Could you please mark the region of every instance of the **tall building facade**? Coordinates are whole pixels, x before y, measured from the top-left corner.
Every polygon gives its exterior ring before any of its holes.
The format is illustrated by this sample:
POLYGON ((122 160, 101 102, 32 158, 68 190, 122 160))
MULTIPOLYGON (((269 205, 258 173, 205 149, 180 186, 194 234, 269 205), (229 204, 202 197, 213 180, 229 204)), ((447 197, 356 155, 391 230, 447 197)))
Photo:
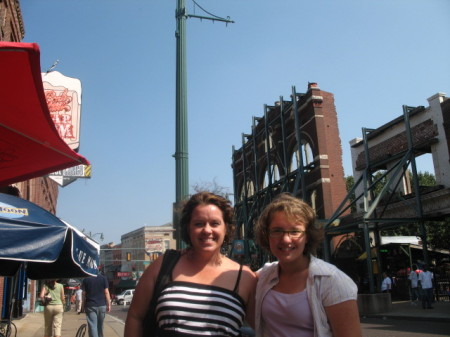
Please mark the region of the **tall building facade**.
POLYGON ((110 244, 109 247, 102 246, 101 255, 101 261, 105 261, 105 273, 112 284, 111 290, 114 295, 125 289, 134 288, 146 268, 163 253, 168 249, 176 249, 176 242, 173 237, 174 230, 172 224, 170 223, 161 226, 144 226, 122 235, 120 245, 116 245, 110 244))

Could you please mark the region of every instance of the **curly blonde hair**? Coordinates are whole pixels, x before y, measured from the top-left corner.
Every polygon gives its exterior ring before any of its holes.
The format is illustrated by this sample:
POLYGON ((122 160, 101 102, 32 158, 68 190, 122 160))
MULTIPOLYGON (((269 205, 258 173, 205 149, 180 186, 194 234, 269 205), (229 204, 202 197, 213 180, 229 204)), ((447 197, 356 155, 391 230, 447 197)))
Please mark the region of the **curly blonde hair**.
POLYGON ((316 255, 317 248, 323 240, 324 236, 323 228, 318 227, 316 223, 316 215, 314 210, 305 202, 288 193, 279 194, 270 204, 268 204, 265 208, 257 221, 255 229, 257 242, 263 248, 270 252, 269 239, 269 227, 276 212, 283 212, 291 221, 300 221, 304 223, 306 228, 306 233, 307 240, 303 254, 307 256, 316 255))

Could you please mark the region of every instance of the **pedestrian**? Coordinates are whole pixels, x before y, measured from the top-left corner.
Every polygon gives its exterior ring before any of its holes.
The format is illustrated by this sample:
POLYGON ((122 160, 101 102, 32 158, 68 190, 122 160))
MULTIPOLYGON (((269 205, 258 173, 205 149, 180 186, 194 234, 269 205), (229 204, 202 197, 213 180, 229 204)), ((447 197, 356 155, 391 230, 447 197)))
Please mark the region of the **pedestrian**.
POLYGON ((289 194, 283 193, 273 200, 263 211, 256 224, 256 235, 259 245, 277 258, 276 262, 267 263, 257 272, 258 280, 255 299, 255 326, 256 336, 281 336, 362 337, 357 302, 357 287, 353 280, 335 266, 315 257, 316 251, 324 236, 324 230, 317 225, 315 212, 308 204, 289 194))
POLYGON ((111 304, 110 295, 108 287, 108 282, 105 276, 100 273, 96 276, 89 277, 83 279, 82 283, 83 297, 83 303, 88 325, 88 329, 89 337, 103 337, 103 325, 106 312, 110 312, 111 308, 111 304))
MULTIPOLYGON (((155 331, 148 332, 153 336, 198 336, 202 335, 239 336, 241 327, 244 323, 247 308, 247 317, 253 317, 252 308, 247 305, 254 296, 256 277, 251 269, 230 259, 222 253, 222 249, 234 236, 233 209, 229 200, 209 192, 200 192, 190 197, 181 211, 180 224, 180 234, 183 241, 187 244, 187 248, 179 251, 179 258, 170 274, 170 280, 159 294, 158 301, 154 314, 157 318, 155 331)), ((154 293, 155 281, 162 265, 163 255, 146 269, 137 286, 128 313, 125 326, 125 337, 143 337, 145 318, 154 293)))
POLYGON ((416 301, 420 300, 419 299, 420 294, 419 296, 418 280, 417 265, 413 263, 412 268, 408 276, 408 278, 410 286, 410 293, 411 305, 417 305, 416 301))
POLYGON ((81 288, 79 287, 75 292, 75 309, 78 315, 79 314, 82 312, 82 294, 83 292, 81 288))
POLYGON ((392 288, 392 281, 391 279, 386 272, 383 272, 383 279, 381 285, 381 292, 386 293, 390 293, 392 288))
POLYGON ((433 309, 432 305, 433 299, 433 280, 434 276, 432 272, 430 271, 429 270, 427 265, 425 265, 422 272, 419 274, 418 281, 420 282, 422 290, 422 308, 425 309, 433 309))
POLYGON ((43 283, 39 297, 41 302, 44 306, 44 314, 45 328, 44 337, 50 337, 52 336, 57 337, 61 337, 61 332, 63 317, 65 300, 64 293, 64 288, 62 284, 56 282, 56 279, 50 279, 43 283))

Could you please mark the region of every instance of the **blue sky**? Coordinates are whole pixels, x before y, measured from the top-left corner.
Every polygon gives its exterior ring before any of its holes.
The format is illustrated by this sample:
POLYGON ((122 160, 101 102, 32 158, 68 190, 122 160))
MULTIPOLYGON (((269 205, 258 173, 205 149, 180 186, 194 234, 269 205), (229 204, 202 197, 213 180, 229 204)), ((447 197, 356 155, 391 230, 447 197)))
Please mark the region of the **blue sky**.
MULTIPOLYGON (((402 114, 402 105, 428 105, 427 98, 439 92, 450 94, 450 46, 448 42, 450 30, 450 0, 317 0, 313 1, 293 0, 196 0, 199 4, 213 14, 223 17, 229 16, 235 23, 230 25, 191 18, 187 20, 187 52, 190 186, 214 181, 232 191, 231 146, 241 147, 241 133, 251 131, 252 116, 262 116, 264 104, 272 105, 281 96, 288 100, 293 85, 300 92, 306 92, 308 82, 317 82, 321 89, 334 94, 344 155, 343 164, 346 176, 352 173, 349 140, 361 136, 361 127, 375 128, 402 114)), ((44 72, 58 59, 56 70, 67 76, 79 78, 82 83, 81 153, 93 164, 92 178, 78 180, 60 190, 57 215, 75 226, 88 232, 104 234, 104 242, 120 242, 121 235, 144 225, 161 225, 172 221, 172 204, 175 199, 175 90, 176 25, 175 15, 177 0, 20 0, 25 27, 25 42, 37 42, 41 49, 41 67, 44 72)), ((429 160, 419 162, 419 170, 430 171, 429 160)), ((188 12, 194 14, 193 1, 186 0, 188 12)), ((197 7, 195 14, 204 15, 197 7)))

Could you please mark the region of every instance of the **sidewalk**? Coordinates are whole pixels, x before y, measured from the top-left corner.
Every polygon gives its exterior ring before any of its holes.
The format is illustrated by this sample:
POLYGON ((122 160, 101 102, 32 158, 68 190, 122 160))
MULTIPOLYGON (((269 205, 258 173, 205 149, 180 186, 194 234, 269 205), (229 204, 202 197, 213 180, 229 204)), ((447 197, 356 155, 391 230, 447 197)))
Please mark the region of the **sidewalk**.
POLYGON ((450 322, 450 302, 435 302, 433 305, 434 309, 422 309, 421 303, 417 303, 417 306, 411 305, 410 301, 399 301, 397 302, 393 302, 391 311, 384 313, 367 315, 363 317, 370 317, 389 318, 409 320, 432 321, 450 322))
MULTIPOLYGON (((364 317, 371 317, 388 318, 410 320, 433 321, 450 322, 450 302, 438 302, 434 303, 434 309, 429 309, 425 310, 421 308, 420 303, 416 306, 412 306, 409 301, 392 302, 392 310, 388 312, 379 314, 367 315, 364 317)), ((12 320, 17 328, 17 337, 42 337, 44 333, 44 319, 42 311, 37 313, 27 313, 20 319, 12 320)), ((76 337, 77 330, 81 325, 86 323, 86 317, 84 314, 78 315, 73 311, 64 313, 62 332, 62 337, 76 337)), ((124 331, 124 322, 108 314, 107 313, 104 326, 104 335, 108 337, 123 337, 124 331)), ((86 337, 88 336, 86 331, 86 337)))
MULTIPOLYGON (((13 322, 17 328, 17 337, 42 337, 44 334, 44 319, 43 312, 37 312, 35 313, 27 313, 20 319, 14 319, 13 322)), ((70 311, 64 313, 61 335, 64 337, 75 337, 79 328, 82 324, 86 324, 86 315, 84 314, 77 315, 75 311, 70 311)), ((104 323, 104 336, 111 337, 123 337, 124 333, 124 322, 108 314, 107 313, 104 323)), ((87 330, 85 336, 86 337, 88 336, 87 330)))

